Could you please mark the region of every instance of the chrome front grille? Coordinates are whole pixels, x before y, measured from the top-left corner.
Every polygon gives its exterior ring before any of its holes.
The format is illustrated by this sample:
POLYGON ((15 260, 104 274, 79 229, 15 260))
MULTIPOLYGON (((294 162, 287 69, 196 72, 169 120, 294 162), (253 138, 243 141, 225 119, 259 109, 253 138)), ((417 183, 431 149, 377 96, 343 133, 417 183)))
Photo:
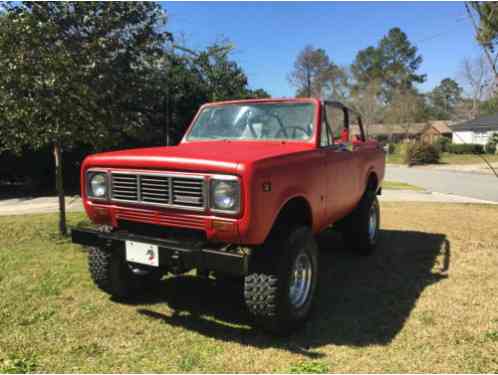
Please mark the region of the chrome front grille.
POLYGON ((114 199, 119 200, 127 200, 134 201, 138 200, 138 176, 131 174, 121 174, 123 173, 116 174, 112 173, 112 195, 114 199))
POLYGON ((151 174, 120 172, 111 172, 111 198, 113 201, 134 202, 152 205, 183 208, 197 210, 202 210, 206 207, 205 188, 205 179, 201 176, 197 176, 179 177, 178 175, 160 174, 151 174))
POLYGON ((170 204, 170 178, 166 176, 156 176, 143 175, 139 176, 140 195, 142 202, 153 203, 170 204))
POLYGON ((172 188, 173 204, 185 205, 191 207, 204 207, 204 196, 203 192, 204 186, 204 180, 174 177, 172 179, 172 188))

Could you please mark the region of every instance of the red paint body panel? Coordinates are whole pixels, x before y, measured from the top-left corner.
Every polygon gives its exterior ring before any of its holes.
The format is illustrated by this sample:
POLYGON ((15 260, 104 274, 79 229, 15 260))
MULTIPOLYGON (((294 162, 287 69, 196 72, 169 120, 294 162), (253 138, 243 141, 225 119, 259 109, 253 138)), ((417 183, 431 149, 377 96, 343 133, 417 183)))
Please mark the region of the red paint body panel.
POLYGON ((84 160, 81 171, 81 188, 85 209, 90 219, 96 223, 117 226, 120 219, 153 224, 202 230, 210 240, 249 245, 257 245, 263 243, 281 209, 291 198, 300 197, 307 201, 312 213, 312 230, 316 233, 351 212, 359 201, 365 189, 369 175, 374 172, 380 184, 383 179, 385 166, 384 155, 375 141, 355 142, 353 151, 342 152, 328 148, 319 148, 321 101, 314 99, 268 99, 264 100, 236 101, 227 103, 260 102, 310 102, 316 105, 315 130, 311 141, 201 141, 189 142, 184 139, 178 146, 135 149, 91 155, 84 160), (200 174, 208 177, 214 174, 238 175, 241 182, 241 212, 236 216, 215 214, 209 211, 198 213, 184 210, 119 203, 91 201, 87 198, 84 178, 88 168, 100 168, 106 170, 126 170, 156 172, 175 172, 181 174, 200 174), (271 191, 264 191, 263 186, 266 182, 271 184, 271 191))

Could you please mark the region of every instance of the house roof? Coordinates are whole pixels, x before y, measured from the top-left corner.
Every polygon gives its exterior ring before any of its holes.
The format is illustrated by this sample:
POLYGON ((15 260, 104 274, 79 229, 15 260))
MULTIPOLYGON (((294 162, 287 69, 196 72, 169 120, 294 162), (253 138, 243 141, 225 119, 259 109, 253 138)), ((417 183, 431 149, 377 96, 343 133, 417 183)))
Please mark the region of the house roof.
POLYGON ((493 115, 487 116, 483 116, 478 118, 453 125, 451 128, 454 131, 460 131, 485 130, 483 131, 490 130, 498 130, 498 113, 493 115))
POLYGON ((434 121, 429 124, 440 133, 443 134, 447 133, 451 133, 452 131, 448 122, 449 121, 434 121))
MULTIPOLYGON (((414 136, 420 134, 430 127, 436 129, 439 133, 444 134, 451 133, 452 131, 451 123, 448 121, 430 121, 426 123, 414 123, 406 126, 403 124, 371 124, 366 127, 366 131, 369 136, 388 135, 388 134, 399 135, 404 135, 408 133, 409 135, 414 136)), ((360 133, 358 125, 351 123, 350 128, 353 134, 358 134, 360 133)))
POLYGON ((414 123, 409 125, 399 124, 373 124, 369 125, 367 131, 370 136, 382 135, 387 134, 394 134, 392 135, 401 134, 406 134, 415 135, 420 133, 424 130, 427 125, 426 123, 414 123))

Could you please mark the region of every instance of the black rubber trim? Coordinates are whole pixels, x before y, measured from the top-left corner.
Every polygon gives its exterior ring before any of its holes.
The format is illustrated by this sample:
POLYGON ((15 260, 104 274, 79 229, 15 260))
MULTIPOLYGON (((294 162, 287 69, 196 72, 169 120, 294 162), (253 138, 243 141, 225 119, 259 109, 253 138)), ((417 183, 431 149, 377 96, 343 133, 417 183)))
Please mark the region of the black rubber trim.
POLYGON ((164 268, 177 265, 179 263, 183 264, 186 268, 198 268, 211 270, 239 276, 244 276, 248 274, 249 255, 243 254, 235 253, 208 248, 205 248, 206 243, 169 240, 152 237, 142 236, 117 231, 110 233, 106 233, 91 229, 76 228, 71 230, 71 239, 73 243, 93 247, 105 247, 113 250, 118 249, 124 250, 125 244, 127 240, 155 245, 159 247, 159 267, 164 268))

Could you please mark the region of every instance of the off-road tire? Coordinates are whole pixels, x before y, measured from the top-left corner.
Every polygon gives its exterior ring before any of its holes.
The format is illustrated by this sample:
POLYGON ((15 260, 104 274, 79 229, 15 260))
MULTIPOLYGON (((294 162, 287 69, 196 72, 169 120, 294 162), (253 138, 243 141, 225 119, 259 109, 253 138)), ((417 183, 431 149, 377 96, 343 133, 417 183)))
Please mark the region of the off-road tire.
POLYGON ((358 254, 367 256, 372 254, 375 250, 377 245, 378 235, 380 223, 380 214, 379 203, 375 191, 366 191, 355 210, 338 225, 340 233, 341 232, 346 246, 358 254), (372 213, 376 215, 376 222, 375 233, 372 238, 369 232, 370 218, 372 213))
POLYGON ((136 296, 139 292, 151 287, 161 279, 163 275, 160 270, 151 270, 143 274, 134 273, 126 261, 123 249, 115 249, 95 247, 88 247, 88 266, 91 277, 95 285, 100 289, 114 297, 120 299, 130 298, 136 296))
POLYGON ((111 294, 111 280, 110 273, 111 257, 112 253, 109 251, 102 251, 102 249, 95 247, 88 247, 88 265, 90 274, 93 281, 96 286, 100 289, 106 292, 111 294))
POLYGON ((251 314, 252 314, 256 317, 273 317, 276 313, 276 306, 277 296, 278 280, 276 276, 271 274, 255 273, 245 276, 244 287, 244 294, 245 302, 251 314))
POLYGON ((256 324, 273 334, 286 335, 291 333, 306 321, 311 311, 318 281, 318 249, 311 230, 303 225, 290 230, 278 230, 258 252, 252 260, 250 274, 245 277, 244 290, 244 297, 247 308, 254 318, 256 324), (303 306, 296 308, 292 305, 289 293, 292 269, 297 258, 302 252, 306 253, 311 264, 311 285, 303 306))

